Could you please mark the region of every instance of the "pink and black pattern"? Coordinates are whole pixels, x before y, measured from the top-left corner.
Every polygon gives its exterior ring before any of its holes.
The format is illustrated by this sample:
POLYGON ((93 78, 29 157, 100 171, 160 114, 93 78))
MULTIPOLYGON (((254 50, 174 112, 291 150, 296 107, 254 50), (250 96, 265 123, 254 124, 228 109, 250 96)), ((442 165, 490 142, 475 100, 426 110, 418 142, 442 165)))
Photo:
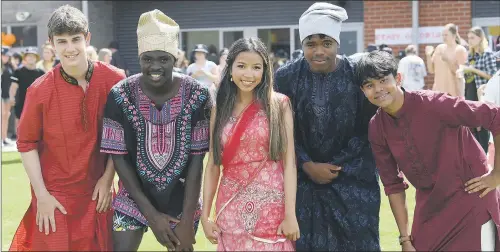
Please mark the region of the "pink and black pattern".
MULTIPOLYGON (((208 90, 200 85, 197 81, 188 76, 182 75, 181 84, 177 94, 162 105, 161 110, 157 109, 155 104, 142 92, 139 84, 140 74, 129 77, 115 85, 109 95, 105 115, 105 127, 101 144, 101 152, 116 154, 128 154, 131 165, 135 167, 144 188, 153 201, 166 201, 162 198, 170 198, 171 187, 175 187, 185 176, 190 155, 204 154, 208 151, 210 102, 208 90)), ((146 220, 123 186, 121 186, 113 204, 115 210, 132 217, 142 223, 146 224, 146 220)))
POLYGON ((101 148, 102 152, 113 154, 127 154, 127 151, 124 136, 124 131, 122 126, 117 122, 108 118, 103 118, 103 130, 101 144, 101 148))

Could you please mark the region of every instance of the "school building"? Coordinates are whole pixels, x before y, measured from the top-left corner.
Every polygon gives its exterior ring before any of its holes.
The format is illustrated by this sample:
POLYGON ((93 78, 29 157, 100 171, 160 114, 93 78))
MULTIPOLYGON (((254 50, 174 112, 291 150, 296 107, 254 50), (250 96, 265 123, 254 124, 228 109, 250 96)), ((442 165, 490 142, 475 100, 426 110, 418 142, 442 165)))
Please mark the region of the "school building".
MULTIPOLYGON (((134 73, 139 71, 137 56, 136 28, 138 19, 141 13, 154 9, 159 9, 179 23, 181 29, 180 44, 183 50, 191 51, 195 44, 202 43, 215 46, 219 50, 224 47, 228 47, 239 38, 258 35, 272 51, 283 50, 289 54, 300 47, 298 21, 301 14, 316 1, 2 1, 2 32, 13 33, 17 38, 16 46, 38 46, 47 40, 47 24, 48 18, 54 9, 63 4, 69 4, 82 10, 89 18, 92 35, 92 44, 98 48, 105 47, 114 39, 120 42, 120 50, 134 73), (18 18, 20 12, 24 14, 29 13, 29 17, 21 22, 18 18)), ((426 45, 440 43, 441 27, 448 23, 456 23, 459 27, 460 35, 465 38, 467 30, 472 26, 478 25, 482 27, 493 42, 500 36, 500 1, 326 1, 346 8, 349 19, 342 26, 340 53, 348 55, 363 51, 369 43, 386 44, 392 47, 396 54, 410 43, 419 45, 419 52, 422 57, 426 45)))

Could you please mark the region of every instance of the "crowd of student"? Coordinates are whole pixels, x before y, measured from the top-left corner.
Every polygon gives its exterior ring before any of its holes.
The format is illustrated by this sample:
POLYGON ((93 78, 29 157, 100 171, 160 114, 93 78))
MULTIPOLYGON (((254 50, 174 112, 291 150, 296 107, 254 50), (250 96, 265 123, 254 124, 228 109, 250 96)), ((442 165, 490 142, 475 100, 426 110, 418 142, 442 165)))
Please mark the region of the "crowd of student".
MULTIPOLYGON (((178 47, 179 24, 157 9, 144 13, 139 18, 136 33, 141 72, 127 77, 126 71, 103 62, 91 60, 86 52, 91 38, 86 16, 76 8, 64 5, 53 12, 48 24, 49 40, 60 60, 59 64, 36 79, 28 88, 18 127, 17 147, 31 183, 32 201, 11 243, 10 251, 80 251, 137 251, 148 228, 168 251, 192 251, 200 222, 208 240, 217 245, 217 251, 380 251, 379 219, 381 197, 379 183, 381 179, 400 233, 399 242, 403 251, 493 251, 500 247, 500 104, 467 100, 462 96, 437 91, 404 89, 406 73, 387 49, 377 50, 353 57, 337 55, 342 22, 349 18, 344 8, 328 3, 315 3, 299 17, 299 32, 303 52, 275 70, 269 51, 258 38, 241 38, 221 53, 225 62, 209 63, 205 45, 196 45, 195 62, 182 70, 183 59, 178 47), (473 136, 480 127, 492 133, 495 146, 495 164, 489 168, 485 151, 473 136), (410 231, 405 191, 408 187, 405 177, 416 189, 416 207, 410 231), (113 182, 116 170, 119 178, 119 191, 114 195, 113 182)), ((476 66, 467 68, 453 61, 448 51, 463 55, 463 49, 446 44, 428 52, 435 71, 450 71, 454 80, 463 78, 460 71, 473 72, 485 79, 476 66)), ((497 71, 484 90, 500 89, 497 71)), ((437 86, 442 85, 440 77, 435 77, 437 86)), ((450 26, 443 33, 446 42, 450 26)))

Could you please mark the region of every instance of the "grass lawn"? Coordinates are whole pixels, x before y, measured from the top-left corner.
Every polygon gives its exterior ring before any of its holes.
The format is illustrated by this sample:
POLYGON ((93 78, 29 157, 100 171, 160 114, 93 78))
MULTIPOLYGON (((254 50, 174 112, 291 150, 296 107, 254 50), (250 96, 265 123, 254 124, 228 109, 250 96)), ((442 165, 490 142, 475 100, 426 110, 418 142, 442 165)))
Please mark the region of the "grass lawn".
MULTIPOLYGON (((19 223, 25 212, 30 202, 30 190, 29 181, 20 160, 19 153, 2 153, 2 216, 2 244, 1 251, 8 251, 10 243, 19 223)), ((399 233, 391 212, 389 204, 386 196, 382 194, 382 201, 380 213, 380 233, 382 250, 387 251, 399 251, 401 248, 397 241, 399 233)), ((142 251, 166 251, 166 249, 159 244, 150 230, 145 235, 139 250, 142 251)), ((197 243, 194 250, 203 251, 215 251, 215 246, 205 239, 201 225, 196 236, 197 243)), ((410 221, 413 217, 413 211, 415 204, 415 190, 411 187, 407 192, 408 207, 410 210, 410 221)))

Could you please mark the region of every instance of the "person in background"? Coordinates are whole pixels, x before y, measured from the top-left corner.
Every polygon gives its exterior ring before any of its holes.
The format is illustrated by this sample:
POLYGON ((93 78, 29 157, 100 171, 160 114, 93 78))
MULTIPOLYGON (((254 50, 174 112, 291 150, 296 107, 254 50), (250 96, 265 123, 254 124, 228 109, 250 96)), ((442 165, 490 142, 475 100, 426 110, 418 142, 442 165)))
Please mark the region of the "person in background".
POLYGON ((365 50, 365 52, 368 52, 369 53, 373 51, 378 50, 378 46, 375 44, 369 44, 365 50))
POLYGON ((361 56, 368 54, 368 53, 379 49, 378 48, 375 44, 370 44, 365 48, 364 52, 359 52, 351 55, 349 58, 356 62, 361 58, 361 56))
MULTIPOLYGON (((473 78, 475 85, 478 90, 483 89, 488 81, 491 77, 498 69, 496 65, 496 58, 495 53, 490 50, 487 39, 481 27, 474 27, 469 30, 468 34, 468 42, 470 46, 468 64, 461 67, 459 71, 463 71, 459 74, 464 74, 467 78, 467 80, 471 80, 473 78)), ((472 93, 470 96, 476 95, 475 99, 477 102, 477 94, 472 93)))
POLYGON ((94 61, 98 61, 98 55, 95 47, 93 46, 89 46, 86 48, 87 58, 90 60, 94 61))
MULTIPOLYGON (((464 65, 461 65, 456 75, 464 76, 466 82, 465 91, 465 97, 467 100, 478 101, 480 100, 479 93, 484 88, 486 83, 497 70, 495 57, 489 48, 487 39, 481 27, 472 27, 467 34, 468 38, 469 50, 468 62, 464 65)), ((486 153, 488 153, 490 134, 486 129, 482 127, 470 129, 486 153)))
POLYGON ((23 56, 22 54, 18 52, 14 52, 11 56, 11 65, 14 71, 22 67, 23 66, 22 61, 23 63, 23 56))
POLYGON ((178 49, 178 53, 176 63, 175 61, 174 71, 177 71, 175 72, 186 74, 187 67, 189 66, 189 62, 187 58, 186 59, 186 54, 184 50, 178 49))
MULTIPOLYGON (((98 61, 99 61, 103 62, 107 64, 111 64, 112 57, 112 53, 110 49, 104 48, 103 48, 99 50, 98 57, 98 61)), ((125 76, 125 72, 123 69, 119 69, 121 73, 122 71, 125 76)))
POLYGON ((14 73, 11 63, 9 53, 10 47, 2 46, 1 57, 2 70, 1 81, 1 87, 2 109, 2 121, 1 127, 2 147, 6 146, 10 146, 14 144, 12 140, 8 138, 9 119, 11 115, 12 104, 10 101, 9 92, 11 84, 11 77, 14 73))
POLYGON ((378 50, 389 52, 392 56, 393 55, 393 51, 392 48, 385 44, 381 44, 378 48, 378 50))
POLYGON ((41 69, 36 68, 36 64, 40 58, 36 48, 30 47, 25 50, 24 54, 24 58, 27 64, 16 70, 11 77, 11 84, 9 92, 10 100, 11 105, 15 108, 16 123, 15 124, 18 129, 19 120, 22 114, 25 102, 27 90, 35 81, 35 80, 46 73, 41 69))
POLYGON ((98 60, 103 62, 107 64, 111 64, 112 58, 112 52, 111 50, 106 48, 103 48, 99 50, 98 56, 98 60))
POLYGON ((374 52, 362 57, 358 63, 355 75, 363 92, 370 102, 379 108, 369 123, 369 139, 385 192, 388 198, 400 234, 399 241, 403 251, 498 251, 500 243, 500 166, 500 162, 496 161, 493 170, 488 169, 486 155, 469 130, 471 128, 482 126, 492 131, 495 137, 495 158, 500 158, 500 107, 490 104, 465 100, 463 97, 453 97, 441 92, 425 90, 407 91, 401 88, 402 75, 397 73, 397 65, 394 57, 383 52, 374 52), (408 187, 405 178, 416 188, 416 202, 411 233, 409 229, 408 209, 405 191, 408 187))
POLYGON ((215 45, 211 44, 207 49, 208 49, 208 53, 206 57, 208 61, 212 61, 213 62, 217 65, 219 64, 219 56, 217 54, 217 49, 215 45))
POLYGON ((143 13, 139 18, 137 28, 137 45, 141 73, 133 75, 115 85, 108 96, 105 109, 101 145, 101 151, 111 155, 120 179, 120 187, 114 202, 113 233, 115 251, 137 251, 143 239, 144 233, 150 228, 159 243, 167 247, 168 251, 192 251, 198 226, 201 209, 200 195, 203 160, 209 147, 209 120, 211 105, 208 89, 196 80, 186 75, 172 72, 178 51, 179 26, 176 22, 157 9, 143 13))
POLYGON ((401 74, 403 79, 402 83, 402 87, 407 91, 413 91, 423 89, 425 84, 424 82, 424 78, 427 74, 426 67, 423 59, 419 57, 416 53, 416 45, 408 45, 405 50, 406 56, 399 61, 398 66, 397 72, 401 74))
POLYGON ((425 49, 427 69, 429 73, 434 74, 434 82, 432 90, 443 92, 453 96, 464 96, 465 90, 465 80, 462 76, 456 75, 460 65, 464 65, 467 61, 467 49, 460 44, 461 39, 458 33, 458 27, 453 24, 447 24, 444 28, 442 34, 444 43, 438 45, 435 49, 431 46, 427 46, 425 49))
POLYGON ((119 50, 119 45, 118 41, 113 41, 109 44, 108 48, 112 51, 112 58, 111 65, 124 70, 126 74, 126 76, 130 76, 130 72, 126 61, 119 50))
POLYGON ((288 62, 288 54, 283 49, 279 49, 276 53, 274 59, 274 66, 273 64, 274 71, 275 71, 288 62))
POLYGON ((295 251, 292 242, 300 237, 295 210, 296 187, 297 179, 295 161, 293 131, 293 117, 288 97, 273 91, 272 68, 266 46, 257 38, 242 38, 233 43, 228 56, 228 67, 224 70, 221 85, 218 91, 216 108, 212 110, 210 123, 211 141, 208 162, 205 171, 203 195, 202 223, 206 236, 211 243, 218 244, 217 251, 295 251), (213 200, 218 190, 215 219, 210 219, 213 200))
POLYGON ((219 58, 218 70, 219 76, 221 76, 225 67, 228 65, 226 65, 226 61, 229 51, 229 49, 227 48, 223 48, 219 53, 220 57, 219 58))
POLYGON ((55 52, 53 48, 50 44, 51 43, 47 43, 42 46, 42 60, 38 61, 36 65, 37 68, 41 69, 45 72, 47 72, 51 70, 55 65, 55 52))
POLYGON ((304 12, 299 20, 299 31, 304 57, 289 63, 277 70, 275 76, 276 91, 289 97, 294 113, 294 132, 298 174, 296 211, 301 234, 295 245, 298 251, 380 251, 379 223, 380 209, 380 187, 375 164, 367 137, 368 131, 368 122, 374 112, 374 106, 369 103, 356 83, 354 76, 356 63, 349 58, 337 54, 342 22, 348 18, 344 8, 328 3, 315 3, 304 12))
POLYGON ((486 102, 490 102, 498 106, 500 106, 500 70, 498 70, 487 83, 484 89, 479 93, 478 94, 480 98, 480 101, 486 102))
POLYGON ((405 50, 402 50, 398 52, 398 56, 395 58, 398 60, 398 64, 400 60, 407 56, 407 54, 405 50))
POLYGON ((295 50, 292 54, 292 61, 300 58, 304 56, 303 50, 302 49, 299 49, 295 50))
POLYGON ((198 44, 193 51, 194 53, 194 63, 188 66, 186 70, 187 75, 192 77, 199 81, 204 85, 210 89, 215 83, 219 81, 219 75, 217 65, 213 62, 206 59, 208 53, 207 46, 203 44, 198 44))
POLYGON ((49 40, 62 62, 38 79, 28 88, 25 105, 19 122, 17 146, 31 186, 31 202, 11 242, 9 251, 113 251, 111 231, 112 225, 112 213, 110 205, 113 194, 113 179, 115 174, 112 160, 107 155, 99 153, 99 141, 106 98, 112 86, 125 77, 115 67, 96 61, 91 61, 87 58, 86 49, 91 37, 86 16, 77 8, 67 5, 63 5, 55 10, 49 18, 47 26, 49 40))
POLYGON ((496 59, 497 69, 500 69, 500 44, 497 45, 497 50, 494 54, 496 59))
MULTIPOLYGON (((227 66, 226 62, 227 56, 229 52, 228 48, 224 48, 220 51, 219 55, 220 55, 219 60, 219 64, 217 67, 218 75, 222 80, 222 75, 225 67, 227 66)), ((220 84, 220 80, 218 80, 218 81, 214 83, 214 92, 217 90, 220 84)), ((214 94, 215 96, 215 93, 214 94)))
POLYGON ((460 45, 461 45, 467 50, 465 51, 469 51, 470 49, 469 45, 467 41, 468 40, 466 40, 462 38, 460 38, 460 45))
MULTIPOLYGON (((490 102, 500 107, 500 68, 492 77, 488 82, 483 90, 478 90, 478 94, 480 101, 486 102, 490 102)), ((492 167, 494 166, 495 158, 495 154, 494 139, 491 133, 489 137, 488 147, 488 151, 487 155, 488 157, 488 164, 492 167)))
MULTIPOLYGON (((17 127, 16 125, 17 119, 15 115, 15 106, 11 105, 11 115, 9 119, 8 135, 9 134, 11 134, 11 139, 17 139, 17 127)), ((21 53, 17 52, 13 52, 11 55, 10 60, 10 65, 14 73, 16 69, 18 69, 22 68, 23 64, 22 65, 23 60, 23 56, 21 53)), ((9 97, 9 103, 10 101, 10 96, 9 92, 6 93, 9 97)), ((9 89, 10 91, 10 87, 9 85, 9 89)))

